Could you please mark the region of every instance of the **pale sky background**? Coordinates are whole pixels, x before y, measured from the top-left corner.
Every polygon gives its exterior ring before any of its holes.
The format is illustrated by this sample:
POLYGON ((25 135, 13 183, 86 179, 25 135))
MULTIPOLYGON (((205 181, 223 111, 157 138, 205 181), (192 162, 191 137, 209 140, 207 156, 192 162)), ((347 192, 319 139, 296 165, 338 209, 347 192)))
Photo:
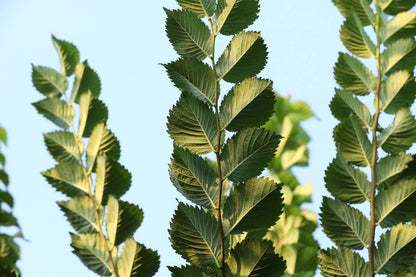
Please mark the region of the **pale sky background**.
MULTIPOLYGON (((156 276, 169 276, 167 265, 179 265, 182 261, 171 248, 167 231, 171 217, 177 205, 176 199, 180 196, 168 179, 168 165, 172 150, 172 142, 166 132, 166 117, 169 110, 179 97, 179 91, 172 85, 164 69, 159 63, 167 63, 178 58, 165 34, 165 16, 162 7, 177 8, 176 0, 153 1, 127 0, 110 1, 84 0, 61 1, 57 0, 0 0, 0 124, 8 131, 9 145, 4 151, 7 161, 6 169, 10 176, 11 183, 10 188, 15 200, 15 212, 28 242, 20 241, 22 258, 19 264, 24 277, 44 277, 95 276, 71 253, 69 233, 72 229, 55 202, 66 198, 47 183, 39 173, 54 166, 54 162, 44 146, 42 133, 57 130, 54 125, 37 113, 30 103, 40 100, 42 96, 33 87, 31 81, 31 64, 48 66, 59 69, 59 60, 51 41, 51 34, 74 43, 79 48, 82 60, 88 59, 90 65, 101 76, 102 86, 101 98, 109 109, 109 127, 119 139, 122 148, 121 163, 133 174, 133 184, 123 199, 138 204, 144 211, 144 222, 135 235, 136 240, 159 252, 161 259, 161 266, 156 276)), ((326 194, 323 181, 324 171, 335 154, 332 132, 335 122, 327 106, 334 93, 335 82, 333 78, 332 69, 337 57, 337 52, 343 50, 338 34, 342 18, 330 0, 309 1, 261 0, 260 18, 248 29, 261 31, 269 50, 269 62, 259 76, 272 79, 276 90, 283 95, 290 93, 293 100, 303 100, 310 104, 319 119, 308 120, 304 126, 313 139, 310 145, 310 167, 296 170, 301 183, 314 183, 313 204, 305 206, 318 213, 322 195, 326 194)), ((324 248, 330 245, 321 231, 316 231, 315 236, 324 248)), ((229 38, 218 46, 225 46, 229 38)))

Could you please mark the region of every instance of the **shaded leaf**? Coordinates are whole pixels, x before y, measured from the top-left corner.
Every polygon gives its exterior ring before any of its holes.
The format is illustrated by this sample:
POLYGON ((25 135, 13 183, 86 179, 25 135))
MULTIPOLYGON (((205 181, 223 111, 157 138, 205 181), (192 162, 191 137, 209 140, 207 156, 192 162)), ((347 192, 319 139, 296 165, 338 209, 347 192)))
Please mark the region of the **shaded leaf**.
POLYGON ((57 39, 53 34, 52 36, 52 40, 56 50, 58 52, 61 64, 61 70, 63 75, 65 76, 69 76, 73 74, 75 70, 75 66, 79 63, 80 57, 79 51, 75 45, 69 42, 63 40, 57 39))
POLYGON ((209 277, 209 275, 204 274, 201 269, 197 267, 192 265, 187 265, 189 266, 175 267, 168 267, 170 271, 173 274, 170 276, 175 277, 209 277))
POLYGON ((72 125, 74 114, 74 110, 72 106, 68 106, 66 102, 57 98, 48 98, 32 104, 41 115, 48 119, 58 126, 66 130, 72 125))
POLYGON ((353 0, 349 1, 337 0, 332 0, 332 1, 337 7, 343 16, 347 18, 350 16, 352 11, 356 13, 364 26, 370 25, 373 22, 375 22, 375 16, 370 7, 370 5, 372 1, 370 0, 353 0))
POLYGON ((237 131, 249 127, 256 127, 262 125, 269 119, 273 112, 274 106, 274 94, 272 90, 272 81, 258 78, 244 79, 240 84, 237 84, 224 98, 221 104, 220 111, 220 120, 222 128, 232 131, 237 131))
POLYGON ((219 59, 216 64, 216 72, 219 80, 223 79, 228 82, 236 83, 253 76, 259 73, 265 66, 267 59, 267 48, 259 32, 242 32, 235 36, 231 41, 219 59))
POLYGON ((189 149, 192 153, 199 154, 206 154, 216 150, 218 147, 218 134, 215 116, 211 108, 191 95, 187 94, 183 94, 180 99, 170 111, 169 113, 167 126, 169 135, 173 139, 175 144, 181 147, 189 149))
POLYGON ((409 72, 405 71, 398 71, 388 76, 386 80, 383 81, 382 86, 380 93, 380 110, 390 114, 396 113, 401 107, 408 106, 412 102, 415 96, 414 88, 416 88, 414 84, 414 80, 411 76, 409 72))
POLYGON ((324 197, 320 214, 322 227, 325 234, 337 245, 341 247, 345 247, 355 249, 362 249, 368 245, 369 241, 369 236, 370 222, 359 210, 355 209, 340 201, 324 197))
POLYGON ((333 248, 326 250, 320 250, 320 255, 319 257, 321 274, 326 277, 364 277, 368 276, 369 272, 369 266, 360 255, 346 248, 340 248, 338 249, 333 248))
POLYGON ((72 132, 55 131, 57 132, 45 133, 44 136, 44 141, 48 151, 54 159, 58 162, 76 162, 80 160, 83 152, 84 152, 82 140, 76 141, 72 132))
POLYGON ((413 58, 416 54, 415 52, 416 48, 416 43, 414 38, 406 38, 402 39, 396 40, 390 44, 388 46, 383 52, 380 57, 381 63, 382 74, 388 74, 394 71, 405 69, 409 71, 413 70, 414 66, 413 58))
POLYGON ((13 208, 14 204, 14 201, 12 195, 7 191, 0 190, 0 207, 2 203, 6 203, 10 208, 13 208))
POLYGON ((36 66, 32 65, 32 82, 36 89, 47 97, 59 97, 62 95, 64 95, 68 87, 68 82, 64 75, 60 74, 54 69, 42 66, 36 66))
POLYGON ((19 225, 16 218, 13 215, 13 214, 3 210, 0 210, 0 226, 14 226, 19 227, 19 225))
POLYGON ((259 179, 251 179, 243 183, 235 184, 225 204, 223 218, 224 230, 226 237, 230 234, 236 234, 244 232, 248 232, 267 229, 271 226, 278 220, 283 208, 282 197, 280 190, 281 186, 269 179, 265 178, 261 178, 259 179), (269 211, 266 213, 263 211, 269 211))
POLYGON ((1 180, 6 187, 9 185, 9 177, 8 175, 4 170, 0 169, 0 182, 1 180))
POLYGON ((234 35, 242 31, 250 25, 257 19, 260 8, 258 0, 219 0, 215 13, 214 18, 216 25, 216 33, 220 32, 225 35, 234 35))
POLYGON ((164 9, 167 15, 166 26, 166 32, 169 40, 178 54, 185 57, 193 57, 201 60, 208 56, 211 56, 213 52, 213 39, 207 26, 200 20, 196 14, 185 10, 172 10, 164 9))
POLYGON ((412 160, 412 156, 403 154, 404 155, 392 156, 388 156, 380 160, 377 165, 376 178, 377 185, 382 188, 388 186, 400 177, 400 173, 408 167, 408 163, 412 160))
POLYGON ((247 180, 256 176, 264 169, 273 157, 277 147, 278 147, 281 137, 273 132, 258 128, 247 128, 239 132, 227 141, 221 154, 221 157, 224 163, 223 167, 224 179, 227 178, 234 182, 239 182, 247 180))
POLYGON ((80 98, 83 94, 88 93, 92 95, 92 97, 96 98, 100 95, 101 89, 101 83, 100 79, 98 75, 89 65, 87 61, 83 61, 85 62, 77 64, 75 71, 75 79, 72 90, 70 103, 73 103, 74 101, 78 103, 80 98))
POLYGON ((113 195, 114 197, 119 198, 127 192, 131 185, 132 180, 132 176, 130 172, 122 165, 116 161, 112 159, 107 157, 104 164, 103 160, 102 162, 105 166, 101 165, 99 172, 97 168, 96 193, 98 188, 99 189, 103 188, 102 195, 103 193, 102 200, 103 204, 106 204, 108 199, 109 195, 113 195))

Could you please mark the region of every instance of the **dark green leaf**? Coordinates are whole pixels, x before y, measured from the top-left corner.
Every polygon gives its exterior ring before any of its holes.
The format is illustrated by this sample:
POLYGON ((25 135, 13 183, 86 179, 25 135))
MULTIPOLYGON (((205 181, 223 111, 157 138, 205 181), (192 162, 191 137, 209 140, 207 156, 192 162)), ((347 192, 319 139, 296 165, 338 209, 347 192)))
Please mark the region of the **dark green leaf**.
POLYGON ((15 226, 19 227, 19 225, 16 218, 10 213, 6 211, 2 210, 0 210, 0 226, 15 226))
POLYGON ((214 19, 216 23, 216 33, 220 32, 225 35, 234 35, 242 31, 254 22, 258 18, 258 14, 260 9, 259 0, 219 0, 215 14, 214 19))
POLYGON ((69 132, 59 131, 51 133, 44 133, 44 141, 46 145, 49 152, 57 162, 76 162, 80 160, 82 155, 84 151, 83 144, 82 140, 76 140, 73 133, 69 132))
POLYGON ((416 55, 416 43, 414 38, 403 38, 405 39, 400 39, 393 42, 382 52, 381 57, 381 65, 382 73, 386 74, 403 69, 410 71, 414 69, 414 58, 416 55))
POLYGON ((9 184, 9 177, 8 175, 4 170, 0 169, 0 181, 2 181, 5 186, 8 186, 9 184))
POLYGON ((401 12, 402 12, 406 11, 410 9, 416 4, 416 0, 409 0, 405 1, 401 0, 382 0, 378 1, 379 6, 383 12, 384 12, 391 15, 395 15, 401 12))
POLYGON ((230 256, 227 262, 232 277, 241 277, 246 276, 255 277, 282 276, 286 268, 285 262, 281 257, 274 253, 274 249, 270 241, 260 240, 254 240, 245 240, 241 243, 237 244, 235 248, 231 250, 230 256))
POLYGON ((184 149, 177 147, 175 147, 169 171, 173 185, 187 198, 191 201, 208 209, 213 209, 217 207, 218 195, 218 185, 216 179, 218 176, 214 169, 202 158, 184 149))
POLYGON ((217 62, 216 67, 216 72, 219 80, 223 79, 226 81, 235 83, 240 82, 246 78, 252 77, 260 72, 265 66, 267 59, 267 48, 259 32, 243 32, 235 36, 231 41, 217 62))
POLYGON ((100 79, 98 75, 89 65, 87 61, 77 64, 75 71, 75 79, 74 84, 72 90, 71 99, 71 103, 75 101, 78 103, 81 96, 86 93, 91 93, 92 97, 96 98, 100 95, 101 89, 101 83, 100 79))
POLYGON ((209 277, 209 275, 204 274, 201 269, 195 266, 191 265, 190 266, 174 267, 168 267, 170 271, 173 274, 170 276, 175 277, 209 277))
POLYGON ((75 70, 76 65, 79 63, 80 57, 79 51, 75 45, 69 42, 63 40, 57 39, 53 34, 52 36, 52 40, 57 51, 58 52, 61 64, 61 70, 63 75, 65 76, 69 76, 73 74, 75 70))
POLYGON ((57 98, 48 98, 32 104, 37 109, 38 113, 43 115, 43 116, 51 121, 58 126, 66 130, 72 125, 74 114, 74 110, 72 106, 68 106, 66 102, 57 98))
POLYGON ((360 255, 347 248, 342 248, 336 249, 332 248, 327 250, 320 250, 320 255, 319 257, 321 274, 326 277, 367 277, 369 273, 369 266, 360 255))
POLYGON ((184 9, 192 12, 198 15, 199 17, 212 16, 215 10, 216 2, 215 0, 177 0, 178 4, 184 9))
POLYGON ((325 178, 326 187, 331 194, 341 200, 348 203, 361 203, 367 200, 369 201, 370 197, 371 185, 367 178, 366 174, 357 168, 355 168, 347 163, 340 155, 338 155, 332 162, 329 166, 326 171, 325 178))
POLYGON ((400 177, 400 174, 408 167, 408 163, 412 160, 412 156, 403 154, 396 156, 388 156, 380 160, 377 165, 376 178, 377 185, 381 188, 388 186, 400 177))
MULTIPOLYGON (((188 206, 182 203, 180 203, 171 222, 169 232, 173 248, 185 259, 195 265, 204 267, 215 266, 220 267, 221 251, 221 237, 217 222, 215 218, 201 209, 188 206)), ((228 244, 226 240, 226 245, 228 244)))
POLYGON ((64 75, 60 74, 54 69, 42 66, 32 66, 32 82, 36 89, 47 97, 59 97, 62 95, 64 95, 68 87, 68 82, 64 75))
POLYGON ((119 198, 127 192, 131 185, 132 180, 132 176, 130 172, 122 165, 116 161, 112 159, 107 157, 105 161, 99 170, 97 165, 97 172, 96 189, 99 187, 103 188, 102 194, 103 194, 102 200, 103 204, 107 203, 109 195, 113 195, 114 197, 119 198))
POLYGON ((332 241, 339 246, 355 249, 362 249, 368 245, 369 241, 369 236, 370 222, 359 210, 352 208, 346 204, 338 200, 333 200, 324 196, 320 215, 321 217, 321 223, 324 230, 323 230, 332 241))
POLYGON ((273 112, 275 99, 272 89, 272 81, 258 78, 244 79, 240 84, 237 84, 224 98, 221 104, 220 111, 220 120, 222 128, 232 131, 237 131, 249 127, 256 127, 262 125, 269 119, 273 112))
POLYGON ((171 80, 175 85, 178 88, 182 91, 192 93, 196 97, 201 100, 212 105, 215 103, 215 87, 216 77, 214 72, 210 66, 197 59, 189 58, 184 59, 180 59, 174 62, 164 65, 171 80))
POLYGON ((380 107, 381 111, 385 111, 387 113, 392 114, 396 113, 399 109, 409 105, 414 100, 416 87, 414 81, 409 72, 403 70, 395 72, 388 76, 386 80, 383 80, 382 87, 380 93, 380 107))
POLYGON ((105 104, 101 101, 97 99, 92 97, 91 93, 88 92, 81 95, 79 100, 80 110, 79 130, 78 134, 83 137, 90 137, 93 129, 99 124, 101 123, 105 124, 108 118, 108 110, 105 104))
POLYGON ((14 204, 14 201, 12 195, 7 191, 0 190, 0 207, 2 203, 6 203, 10 208, 13 208, 14 204))
POLYGON ((146 248, 144 245, 135 242, 133 238, 128 238, 125 243, 120 257, 117 264, 117 270, 120 277, 149 277, 154 276, 158 269, 160 264, 159 259, 157 252, 146 248))
POLYGON ((282 195, 280 192, 281 186, 269 179, 265 178, 258 179, 251 179, 243 183, 238 184, 234 184, 233 188, 225 204, 223 217, 224 231, 226 236, 231 233, 234 234, 238 234, 246 231, 247 232, 267 229, 271 226, 278 220, 283 208, 282 195))
POLYGON ((168 122, 167 126, 169 135, 173 139, 175 144, 181 147, 189 149, 192 153, 199 154, 206 154, 216 150, 218 147, 218 134, 215 115, 210 107, 190 94, 183 94, 178 102, 170 111, 168 118, 168 122))
POLYGON ((193 57, 201 60, 213 54, 213 38, 210 33, 209 29, 201 19, 199 19, 197 15, 191 12, 184 10, 172 10, 164 9, 167 15, 166 26, 166 32, 170 42, 179 55, 186 57, 193 57))
POLYGON ((348 1, 342 0, 332 0, 332 1, 337 7, 343 16, 347 18, 351 16, 351 12, 355 12, 358 16, 363 25, 366 26, 371 24, 376 21, 375 20, 375 16, 373 11, 371 10, 370 5, 372 1, 373 0, 352 0, 348 1))
POLYGON ((226 145, 224 147, 221 157, 224 162, 223 167, 224 179, 227 178, 234 182, 239 182, 247 180, 256 176, 264 169, 273 157, 277 147, 278 147, 281 137, 270 131, 258 128, 248 128, 239 132, 227 141, 226 145))

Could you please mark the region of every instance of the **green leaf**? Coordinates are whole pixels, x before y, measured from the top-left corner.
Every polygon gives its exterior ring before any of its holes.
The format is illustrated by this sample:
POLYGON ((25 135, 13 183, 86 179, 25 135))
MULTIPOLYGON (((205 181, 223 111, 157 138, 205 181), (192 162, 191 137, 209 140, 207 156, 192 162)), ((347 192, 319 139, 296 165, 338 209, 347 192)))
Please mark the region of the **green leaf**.
POLYGON ((216 150, 218 147, 218 132, 216 126, 216 118, 211 108, 190 94, 182 94, 181 98, 169 112, 167 128, 170 136, 173 140, 175 144, 181 147, 189 149, 192 153, 199 154, 206 154, 216 150))
POLYGON ((78 134, 83 137, 90 137, 93 129, 100 123, 106 124, 108 117, 108 110, 105 104, 101 101, 97 99, 92 97, 91 93, 88 92, 81 95, 79 99, 80 111, 79 129, 78 134))
POLYGON ((380 29, 380 42, 383 43, 387 42, 404 37, 413 37, 416 32, 416 12, 406 11, 408 12, 403 12, 398 14, 391 19, 387 24, 383 24, 380 29))
POLYGON ((85 62, 77 64, 75 71, 75 79, 74 84, 72 90, 71 98, 70 102, 73 103, 74 101, 78 103, 81 96, 86 93, 91 93, 92 97, 96 98, 100 95, 101 89, 101 83, 100 79, 98 75, 89 65, 87 61, 83 61, 85 62))
POLYGON ((42 66, 36 66, 32 65, 32 82, 36 89, 47 97, 49 98, 54 97, 59 97, 62 95, 64 95, 68 87, 68 82, 64 75, 60 74, 54 69, 42 66))
POLYGON ((13 215, 13 214, 3 210, 0 210, 0 226, 6 226, 6 227, 10 226, 14 226, 19 227, 19 225, 16 218, 13 215))
MULTIPOLYGON (((92 199, 87 196, 79 196, 66 201, 57 202, 60 208, 65 214, 69 222, 76 232, 81 234, 90 233, 96 233, 100 230, 101 226, 98 225, 96 216, 95 211, 96 211, 96 207, 92 199)), ((99 223, 103 222, 104 216, 104 209, 101 205, 97 209, 97 213, 101 222, 99 223)))
POLYGON ((416 140, 416 120, 412 114, 409 108, 401 108, 396 114, 395 118, 394 123, 385 129, 381 131, 377 139, 378 140, 378 144, 385 151, 392 154, 397 154, 401 152, 405 151, 411 147, 416 140))
POLYGON ((320 215, 322 227, 324 232, 337 246, 355 249, 362 249, 368 246, 369 240, 369 236, 370 222, 361 212, 336 199, 335 200, 325 197, 324 196, 320 215))
POLYGON ((369 272, 369 266, 360 255, 347 248, 340 248, 338 249, 333 248, 326 250, 320 250, 320 255, 319 257, 321 274, 326 277, 364 277, 368 276, 369 272))
POLYGON ((63 40, 57 39, 53 34, 52 36, 52 40, 57 51, 58 52, 61 64, 61 70, 63 75, 66 76, 70 76, 74 73, 76 65, 79 63, 80 57, 79 51, 75 45, 69 42, 63 40))
POLYGON ((172 158, 169 171, 172 183, 185 197, 191 201, 208 209, 214 209, 217 207, 218 195, 218 185, 216 180, 218 176, 214 169, 202 158, 200 156, 193 154, 187 150, 176 147, 175 146, 172 158))
POLYGON ((280 192, 281 186, 269 179, 265 178, 258 179, 251 179, 243 183, 238 184, 234 184, 233 188, 224 206, 223 223, 225 236, 232 234, 238 234, 244 232, 248 232, 267 229, 271 226, 278 220, 283 208, 282 195, 280 192), (269 211, 266 213, 263 211, 269 211))
POLYGON ((124 201, 118 200, 114 197, 110 195, 108 201, 106 228, 109 240, 111 246, 117 246, 124 242, 128 237, 132 237, 135 232, 141 224, 143 219, 143 212, 138 206, 124 201))
POLYGON ((85 234, 77 235, 71 233, 71 237, 72 241, 71 245, 73 249, 73 253, 82 261, 87 268, 98 274, 102 276, 111 276, 111 265, 110 258, 106 249, 103 241, 99 234, 85 234))
MULTIPOLYGON (((19 275, 13 270, 9 268, 11 267, 6 267, 0 266, 0 276, 5 277, 19 277, 19 275)), ((0 240, 0 247, 2 247, 2 243, 0 240)), ((9 258, 10 257, 6 256, 7 260, 9 260, 9 258)), ((14 265, 14 262, 10 262, 11 264, 13 263, 14 265)), ((2 254, 4 254, 3 252, 2 254)), ((4 266, 6 266, 5 264, 4 266)), ((16 260, 17 262, 17 259, 16 260)))
POLYGON ((231 250, 230 256, 227 262, 227 264, 230 270, 231 276, 236 277, 250 276, 254 277, 267 276, 282 276, 286 268, 285 261, 275 253, 271 242, 259 239, 257 240, 249 239, 237 244, 235 248, 231 250))
POLYGON ((355 12, 364 26, 366 26, 372 24, 372 22, 375 22, 375 16, 370 7, 370 5, 372 1, 370 0, 353 0, 349 1, 339 0, 332 0, 332 1, 337 7, 343 16, 347 18, 351 16, 351 12, 355 12))
POLYGON ((0 190, 0 207, 2 203, 6 203, 10 208, 13 208, 14 204, 14 201, 12 195, 7 191, 0 190))
MULTIPOLYGON (((212 266, 220 267, 221 251, 221 236, 216 219, 210 214, 199 208, 188 206, 180 202, 171 222, 169 232, 172 245, 176 252, 189 262, 197 266, 207 267, 212 266)), ((226 245, 228 245, 227 238, 225 238, 226 245)))
POLYGON ((214 72, 210 66, 197 59, 189 58, 184 59, 180 59, 174 62, 164 65, 170 78, 174 85, 182 91, 191 93, 192 94, 199 99, 213 106, 215 102, 215 87, 216 77, 214 72))
POLYGON ((97 156, 100 151, 106 154, 106 156, 114 160, 118 160, 120 156, 120 146, 119 142, 115 136, 107 127, 104 123, 101 123, 96 125, 91 134, 91 138, 90 138, 86 152, 86 167, 87 171, 91 171, 94 165, 97 156))
POLYGON ((219 80, 223 79, 226 81, 235 83, 240 82, 246 78, 251 77, 259 73, 265 66, 267 59, 267 47, 261 37, 259 32, 242 32, 235 36, 231 41, 219 59, 216 64, 216 72, 219 80))
POLYGON ((306 145, 307 144, 304 144, 300 146, 295 150, 293 150, 285 149, 281 157, 282 166, 283 170, 286 170, 296 165, 303 166, 307 165, 308 161, 309 153, 309 151, 306 145))
POLYGON ((409 0, 405 1, 399 0, 381 0, 377 2, 382 11, 390 15, 395 15, 401 12, 402 12, 406 11, 410 9, 416 4, 416 0, 409 0))
POLYGON ((273 112, 274 108, 275 97, 272 88, 272 81, 258 78, 249 78, 236 85, 224 98, 221 104, 220 111, 220 120, 222 128, 232 131, 237 131, 249 127, 256 127, 262 125, 269 119, 273 112))
POLYGON ((416 226, 412 226, 403 224, 400 224, 393 227, 381 236, 374 253, 375 269, 376 273, 385 274, 393 273, 407 270, 416 263, 416 226))
POLYGON ((339 53, 339 57, 334 69, 334 73, 336 81, 340 86, 346 90, 351 92, 357 95, 368 95, 371 91, 375 91, 376 87, 376 79, 374 75, 369 71, 361 61, 354 57, 344 53, 339 53))
POLYGON ((198 15, 199 17, 212 16, 215 10, 216 2, 215 0, 177 0, 178 4, 184 9, 192 12, 198 15))
POLYGON ((412 156, 403 154, 396 156, 388 156, 380 160, 377 165, 376 178, 377 185, 381 188, 388 186, 400 177, 400 174, 408 167, 408 163, 412 160, 412 156))
POLYGON ((8 175, 4 170, 0 169, 0 182, 1 180, 6 187, 9 185, 9 177, 8 175))
POLYGON ((225 35, 234 35, 242 31, 254 22, 258 18, 258 14, 260 9, 259 0, 219 0, 215 13, 214 17, 214 21, 216 24, 216 33, 220 32, 225 35))
POLYGON ((360 101, 351 93, 343 90, 335 89, 336 93, 330 104, 331 112, 338 120, 343 121, 347 119, 353 114, 359 121, 362 126, 371 130, 373 126, 373 120, 369 110, 366 105, 365 105, 360 101))
POLYGON ((76 162, 62 162, 55 167, 49 170, 41 173, 51 185, 57 190, 61 192, 70 197, 80 196, 86 194, 90 193, 90 180, 87 179, 85 175, 83 166, 76 162))
POLYGON ((367 178, 366 174, 359 169, 354 167, 350 165, 338 154, 336 158, 332 162, 327 169, 325 173, 325 179, 326 187, 331 194, 336 197, 340 200, 349 203, 362 203, 370 199, 371 185, 367 178))
POLYGON ((341 33, 341 39, 345 47, 353 54, 359 57, 363 58, 376 57, 376 47, 365 31, 363 26, 356 13, 352 12, 350 17, 345 21, 341 28, 340 35, 341 33))
POLYGON ((377 194, 375 202, 376 210, 376 218, 377 224, 379 224, 383 227, 390 227, 396 224, 403 222, 409 221, 412 219, 416 218, 416 213, 413 207, 414 201, 416 197, 416 180, 404 180, 384 190, 382 190, 377 194))
POLYGON ((58 126, 66 130, 72 125, 74 114, 74 109, 70 106, 64 101, 57 98, 48 98, 32 104, 41 115, 48 119, 58 126))
POLYGON ((133 238, 128 238, 125 243, 120 257, 117 264, 118 274, 121 277, 149 277, 154 276, 158 269, 160 264, 159 259, 157 252, 146 248, 144 245, 135 242, 133 238))
POLYGON ((5 157, 1 152, 0 154, 0 164, 4 167, 6 162, 5 157))
POLYGON ((96 160, 96 177, 94 191, 94 196, 95 200, 98 205, 101 205, 103 199, 105 183, 106 173, 106 158, 105 154, 100 153, 97 157, 96 160))
POLYGON ((59 131, 49 133, 44 133, 44 141, 48 151, 54 159, 58 162, 76 162, 80 160, 84 150, 82 139, 77 141, 74 137, 73 133, 69 132, 59 131))
POLYGON ((4 128, 0 126, 0 141, 4 143, 6 146, 7 142, 7 134, 4 128))
POLYGON ((380 110, 390 114, 395 114, 401 107, 408 106, 414 100, 415 94, 414 89, 416 88, 414 84, 414 80, 410 73, 404 70, 396 72, 388 76, 386 80, 383 80, 382 87, 380 93, 380 110))
POLYGON ((383 75, 386 74, 403 69, 410 71, 414 69, 414 64, 413 60, 416 53, 416 43, 414 38, 405 38, 403 39, 399 39, 393 42, 385 49, 381 55, 381 71, 383 75))
POLYGON ((99 171, 97 164, 97 168, 96 193, 102 189, 102 200, 103 204, 107 203, 109 195, 113 195, 114 197, 119 198, 127 192, 131 185, 132 180, 132 176, 130 172, 126 168, 116 161, 112 159, 107 157, 105 160, 105 164, 102 159, 99 171))
POLYGON ((170 271, 173 274, 170 276, 175 277, 209 277, 209 275, 204 274, 201 269, 197 267, 192 265, 187 265, 189 266, 175 267, 168 267, 170 271))
POLYGON ((355 165, 364 167, 370 165, 372 157, 372 146, 364 130, 356 118, 350 116, 350 119, 343 122, 336 126, 334 130, 334 138, 343 158, 348 162, 355 164, 355 165))
POLYGON ((273 132, 258 128, 247 128, 239 132, 227 141, 221 154, 221 157, 224 163, 223 168, 224 179, 228 178, 230 180, 234 182, 239 182, 247 180, 256 176, 264 169, 273 157, 277 147, 278 147, 281 137, 273 132))
POLYGON ((166 26, 166 32, 170 42, 179 55, 186 57, 193 57, 201 60, 213 54, 213 37, 211 36, 209 28, 205 24, 196 14, 183 10, 172 10, 164 9, 167 15, 166 26))

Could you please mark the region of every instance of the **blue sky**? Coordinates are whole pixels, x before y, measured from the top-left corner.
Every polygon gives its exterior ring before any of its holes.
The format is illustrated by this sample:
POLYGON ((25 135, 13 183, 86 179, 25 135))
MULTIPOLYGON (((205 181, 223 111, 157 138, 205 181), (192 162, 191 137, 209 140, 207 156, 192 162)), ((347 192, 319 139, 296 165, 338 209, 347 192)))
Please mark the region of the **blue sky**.
MULTIPOLYGON (((20 241, 23 259, 18 263, 25 277, 93 276, 71 252, 69 232, 71 228, 55 202, 65 198, 43 180, 40 172, 54 166, 54 162, 47 152, 43 142, 42 133, 56 130, 54 126, 38 114, 30 103, 40 100, 42 96, 31 86, 31 64, 49 66, 59 69, 59 60, 51 41, 51 34, 74 43, 80 49, 81 59, 88 59, 89 63, 101 77, 102 85, 101 98, 109 108, 109 126, 121 142, 122 151, 121 162, 133 174, 133 185, 123 199, 139 204, 144 210, 144 221, 135 236, 136 240, 158 251, 161 257, 161 267, 157 276, 169 276, 166 265, 179 265, 182 261, 171 248, 167 231, 171 217, 176 207, 179 194, 170 183, 168 175, 168 165, 172 149, 172 142, 166 132, 166 115, 179 96, 179 92, 170 82, 163 68, 159 63, 166 63, 178 58, 164 33, 165 17, 162 7, 177 8, 176 0, 153 1, 121 0, 116 1, 78 0, 69 1, 49 0, 0 0, 0 62, 1 66, 0 83, 0 124, 8 130, 9 144, 4 151, 7 156, 7 169, 11 180, 10 188, 15 198, 15 214, 18 218, 28 241, 20 241)), ((275 89, 283 95, 290 93, 293 100, 303 100, 310 104, 319 119, 309 120, 304 126, 313 138, 310 144, 310 167, 296 170, 301 183, 314 183, 313 204, 307 207, 318 213, 322 195, 326 194, 323 182, 325 168, 335 155, 332 137, 332 129, 335 123, 327 106, 334 93, 332 69, 338 54, 342 49, 338 33, 342 18, 330 1, 301 1, 261 0, 260 18, 248 29, 261 31, 269 50, 269 62, 260 75, 273 80, 275 89)), ((324 248, 329 242, 319 230, 315 236, 324 248)), ((219 54, 230 38, 226 38, 218 46, 219 54)))

